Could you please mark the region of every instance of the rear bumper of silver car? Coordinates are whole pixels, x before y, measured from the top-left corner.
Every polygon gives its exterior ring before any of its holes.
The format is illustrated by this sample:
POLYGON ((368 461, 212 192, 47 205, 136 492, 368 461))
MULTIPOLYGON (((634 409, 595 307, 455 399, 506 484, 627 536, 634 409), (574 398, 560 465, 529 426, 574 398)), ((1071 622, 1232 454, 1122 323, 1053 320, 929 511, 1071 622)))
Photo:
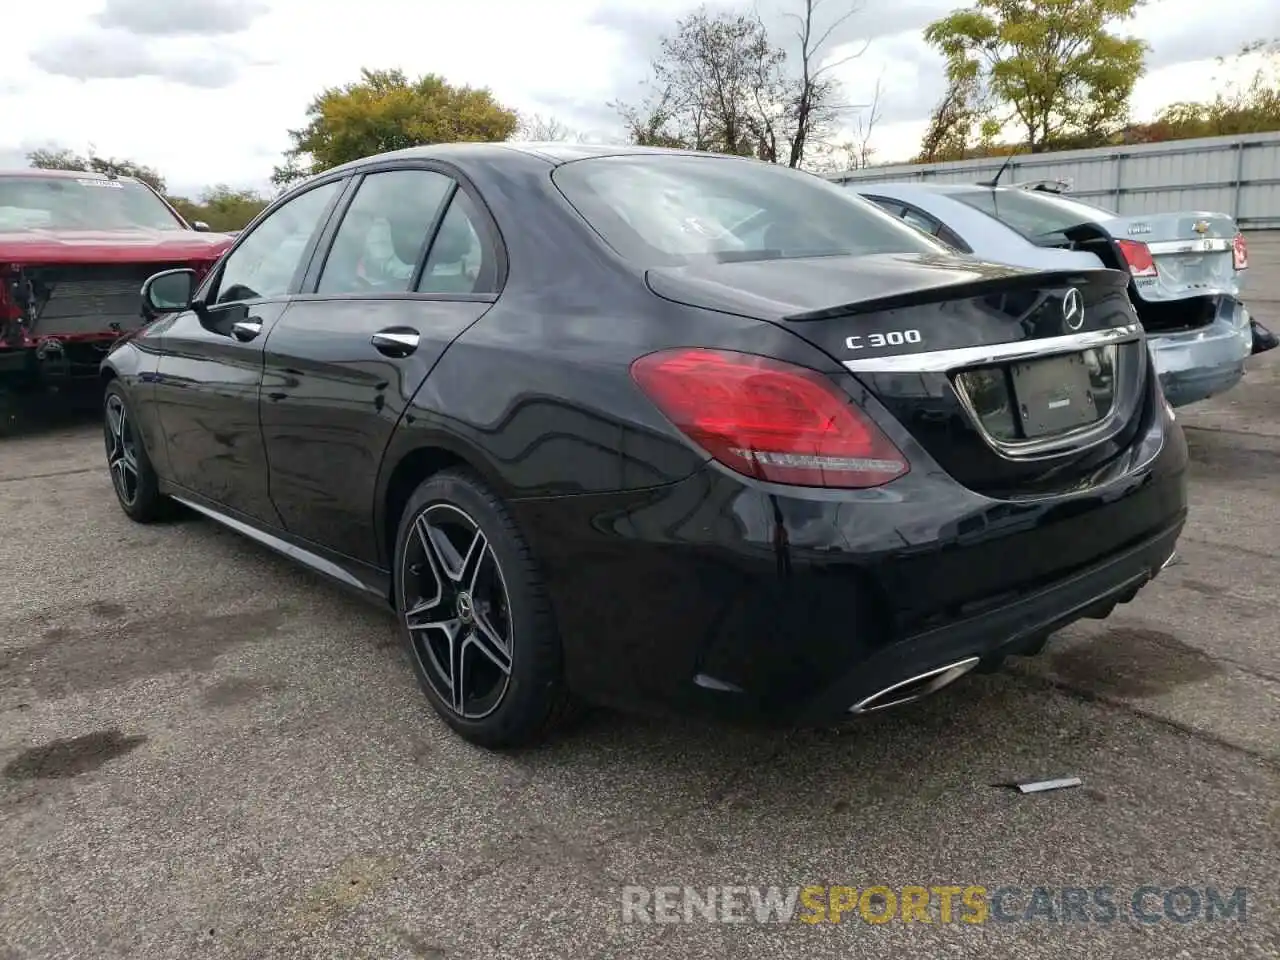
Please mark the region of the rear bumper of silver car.
POLYGON ((1209 325, 1192 330, 1165 334, 1148 334, 1148 341, 1154 364, 1166 397, 1172 406, 1179 407, 1215 396, 1235 386, 1244 375, 1244 362, 1252 353, 1252 333, 1249 314, 1243 303, 1234 297, 1218 296, 1215 318, 1209 325))

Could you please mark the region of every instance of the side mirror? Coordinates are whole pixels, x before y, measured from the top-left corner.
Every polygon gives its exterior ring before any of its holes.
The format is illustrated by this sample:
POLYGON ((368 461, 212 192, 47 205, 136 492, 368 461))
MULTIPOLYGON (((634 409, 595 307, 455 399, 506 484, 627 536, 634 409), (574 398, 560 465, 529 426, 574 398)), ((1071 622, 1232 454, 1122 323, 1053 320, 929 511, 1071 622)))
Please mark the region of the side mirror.
POLYGON ((197 283, 197 277, 194 270, 182 268, 163 271, 150 276, 144 283, 141 292, 143 302, 144 312, 153 315, 179 312, 191 309, 193 296, 197 283))
POLYGON ((210 227, 206 222, 197 220, 191 222, 192 229, 198 232, 210 232, 210 227))

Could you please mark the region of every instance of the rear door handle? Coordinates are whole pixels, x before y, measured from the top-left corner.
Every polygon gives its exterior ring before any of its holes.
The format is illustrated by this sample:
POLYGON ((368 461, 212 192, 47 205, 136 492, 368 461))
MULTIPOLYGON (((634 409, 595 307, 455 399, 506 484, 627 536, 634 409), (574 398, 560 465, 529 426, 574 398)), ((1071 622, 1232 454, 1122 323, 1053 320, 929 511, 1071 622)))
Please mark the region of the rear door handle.
POLYGON ((394 328, 374 333, 371 338, 371 343, 377 350, 385 355, 393 357, 406 357, 413 353, 418 347, 420 340, 420 335, 415 331, 402 328, 394 328))
POLYGON ((253 340, 261 333, 263 325, 262 321, 257 318, 250 318, 245 320, 235 322, 232 326, 232 334, 238 341, 245 342, 253 340))

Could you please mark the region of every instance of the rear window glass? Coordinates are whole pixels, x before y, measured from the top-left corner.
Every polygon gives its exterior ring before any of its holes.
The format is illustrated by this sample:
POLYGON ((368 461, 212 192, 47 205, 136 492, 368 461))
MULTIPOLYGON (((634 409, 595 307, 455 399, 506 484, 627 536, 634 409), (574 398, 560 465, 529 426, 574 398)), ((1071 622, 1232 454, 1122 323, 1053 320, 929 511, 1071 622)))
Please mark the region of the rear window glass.
POLYGON ((187 229, 154 193, 139 182, 89 177, 2 176, 0 180, 0 231, 13 232, 38 229, 59 230, 88 230, 137 228, 161 230, 182 230, 187 229))
POLYGON ((1046 192, 1004 188, 966 190, 949 192, 947 196, 989 215, 1027 237, 1037 237, 1059 232, 1087 223, 1114 218, 1116 214, 1101 207, 1046 192))
POLYGON ((733 261, 896 252, 936 254, 947 249, 854 193, 813 175, 766 163, 712 156, 634 155, 587 159, 564 164, 553 173, 555 183, 605 241, 627 259, 649 266, 676 265, 700 260, 733 261))

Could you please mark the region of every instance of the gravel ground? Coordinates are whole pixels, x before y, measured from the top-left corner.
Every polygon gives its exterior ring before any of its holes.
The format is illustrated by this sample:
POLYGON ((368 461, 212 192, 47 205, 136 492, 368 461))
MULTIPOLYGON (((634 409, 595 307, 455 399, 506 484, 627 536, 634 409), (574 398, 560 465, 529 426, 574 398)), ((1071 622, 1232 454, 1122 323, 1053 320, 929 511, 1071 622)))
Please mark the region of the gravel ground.
MULTIPOLYGON (((389 617, 241 538, 199 518, 155 528, 132 525, 114 505, 94 425, 58 423, 0 444, 0 567, 9 573, 0 584, 0 958, 531 958, 1048 957, 1275 958, 1280 952, 1280 601, 1276 589, 1280 549, 1280 350, 1256 359, 1241 388, 1181 414, 1193 456, 1192 518, 1180 545, 1181 561, 1111 619, 1062 631, 1042 656, 1000 674, 972 677, 928 701, 838 732, 771 733, 598 713, 549 747, 501 756, 467 747, 434 718, 417 689, 389 617), (623 887, 712 885, 983 886, 994 909, 985 923, 946 921, 866 923, 855 909, 840 923, 624 923, 623 887), (1201 892, 1201 910, 1185 924, 1167 915, 1160 892, 1182 885, 1201 892), (1072 774, 1084 787, 1025 796, 999 783, 1072 774), (1207 920, 1208 889, 1245 892, 1245 914, 1207 920), (1066 887, 1087 888, 1087 922, 1064 910, 1066 887), (1094 908, 1097 887, 1112 888, 1116 919, 1094 908), (1153 886, 1142 901, 1154 922, 1134 917, 1131 895, 1153 886)), ((1279 322, 1280 241, 1254 241, 1255 312, 1279 322)), ((1171 912, 1186 918, 1192 902, 1178 897, 1171 912)))

